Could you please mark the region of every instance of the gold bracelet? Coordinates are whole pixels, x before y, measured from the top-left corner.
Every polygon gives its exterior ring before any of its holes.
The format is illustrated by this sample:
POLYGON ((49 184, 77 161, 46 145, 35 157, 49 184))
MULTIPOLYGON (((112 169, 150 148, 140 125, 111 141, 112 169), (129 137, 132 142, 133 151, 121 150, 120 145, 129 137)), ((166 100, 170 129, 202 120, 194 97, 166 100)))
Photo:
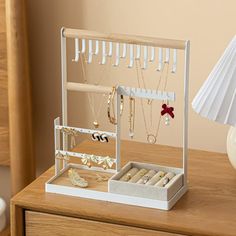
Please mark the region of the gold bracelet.
MULTIPOLYGON (((108 118, 110 122, 111 123, 115 125, 117 124, 117 122, 115 116, 114 99, 116 91, 116 87, 113 86, 112 89, 113 90, 109 93, 108 102, 107 101, 108 105, 107 112, 108 118), (111 110, 112 110, 113 116, 111 116, 111 110), (112 106, 112 109, 111 108, 112 106)), ((120 95, 120 116, 122 115, 124 108, 124 96, 122 95, 120 95)))
POLYGON ((109 94, 108 100, 107 105, 108 103, 107 112, 108 118, 110 122, 111 123, 115 125, 116 125, 116 121, 114 107, 114 98, 116 90, 116 89, 113 85, 112 90, 109 94), (111 115, 111 104, 112 106, 113 118, 111 115))
POLYGON ((132 97, 129 98, 130 107, 129 122, 129 135, 132 139, 134 135, 134 130, 135 114, 135 99, 132 97))

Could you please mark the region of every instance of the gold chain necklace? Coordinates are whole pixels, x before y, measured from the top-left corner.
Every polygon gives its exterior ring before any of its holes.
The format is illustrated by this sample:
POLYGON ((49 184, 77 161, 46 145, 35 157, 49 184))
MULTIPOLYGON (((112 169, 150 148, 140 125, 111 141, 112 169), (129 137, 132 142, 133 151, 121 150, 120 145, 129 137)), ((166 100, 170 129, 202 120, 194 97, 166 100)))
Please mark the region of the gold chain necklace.
MULTIPOLYGON (((99 126, 98 118, 100 117, 101 110, 103 105, 104 105, 103 99, 102 100, 101 98, 100 104, 96 113, 95 108, 95 103, 94 96, 92 96, 88 93, 86 93, 88 97, 89 104, 91 112, 92 112, 93 118, 94 119, 93 124, 95 128, 98 128, 99 126)), ((85 63, 85 57, 82 53, 81 58, 81 63, 82 71, 83 75, 84 83, 88 83, 88 81, 84 63, 85 63)), ((94 84, 96 85, 99 85, 105 77, 105 73, 106 67, 104 67, 104 68, 101 74, 102 74, 98 81, 94 84)), ((109 65, 108 63, 109 69, 108 73, 109 72, 110 72, 111 59, 110 61, 109 59, 109 65)), ((106 97, 105 96, 105 93, 104 95, 103 93, 102 98, 106 97)))
MULTIPOLYGON (((147 142, 151 144, 155 144, 157 141, 157 139, 159 131, 161 118, 161 113, 158 120, 157 130, 156 128, 156 133, 154 134, 150 132, 149 133, 150 128, 148 129, 148 127, 145 113, 144 108, 143 99, 140 99, 141 103, 142 112, 143 116, 146 134, 147 138, 147 142)), ((167 64, 167 69, 165 78, 164 89, 165 92, 167 85, 167 81, 169 70, 169 65, 168 63, 165 63, 160 75, 159 80, 157 84, 156 90, 157 92, 161 84, 161 79, 164 72, 165 66, 167 64)), ((136 67, 137 77, 139 88, 141 88, 141 85, 139 77, 138 66, 139 65, 140 72, 143 83, 144 88, 146 89, 146 85, 142 71, 141 67, 140 60, 136 60, 135 59, 136 67), (138 65, 137 61, 140 63, 138 65)), ((152 126, 152 103, 153 101, 149 99, 148 102, 149 107, 150 105, 150 127, 152 126)))

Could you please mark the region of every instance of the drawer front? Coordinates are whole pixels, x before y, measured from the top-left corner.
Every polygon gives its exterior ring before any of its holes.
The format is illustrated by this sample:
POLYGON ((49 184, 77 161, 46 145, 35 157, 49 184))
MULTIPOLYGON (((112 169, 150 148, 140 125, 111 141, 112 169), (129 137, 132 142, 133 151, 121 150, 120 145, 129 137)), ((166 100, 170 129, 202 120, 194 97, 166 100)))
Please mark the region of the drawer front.
POLYGON ((55 215, 49 214, 30 211, 25 211, 25 228, 26 236, 52 236, 56 235, 83 236, 122 236, 120 235, 127 236, 163 236, 180 236, 182 235, 149 230, 132 227, 120 225, 80 219, 76 218, 55 215))

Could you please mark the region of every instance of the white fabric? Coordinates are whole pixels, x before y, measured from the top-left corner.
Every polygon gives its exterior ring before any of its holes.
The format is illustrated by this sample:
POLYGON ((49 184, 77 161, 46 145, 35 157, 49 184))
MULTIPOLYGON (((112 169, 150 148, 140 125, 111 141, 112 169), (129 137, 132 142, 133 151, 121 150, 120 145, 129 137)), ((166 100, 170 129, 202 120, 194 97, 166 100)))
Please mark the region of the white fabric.
POLYGON ((236 35, 230 43, 206 80, 195 97, 192 103, 192 107, 198 114, 211 120, 216 121, 220 123, 236 126, 236 35))

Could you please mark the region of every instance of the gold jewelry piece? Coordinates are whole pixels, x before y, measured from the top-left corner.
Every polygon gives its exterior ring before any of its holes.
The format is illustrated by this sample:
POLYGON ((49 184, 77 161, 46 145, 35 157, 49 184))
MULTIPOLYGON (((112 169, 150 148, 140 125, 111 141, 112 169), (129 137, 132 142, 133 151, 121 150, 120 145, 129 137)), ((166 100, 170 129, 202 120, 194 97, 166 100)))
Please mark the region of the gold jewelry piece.
POLYGON ((119 179, 121 181, 127 182, 128 181, 139 171, 139 169, 134 167, 135 168, 132 168, 119 179))
POLYGON ((114 104, 114 98, 116 91, 116 87, 113 86, 112 89, 113 90, 109 93, 108 102, 107 101, 108 105, 107 112, 108 118, 110 122, 111 123, 115 125, 116 125, 115 111, 114 104), (113 115, 112 117, 111 113, 112 111, 113 115))
POLYGON ((85 165, 87 165, 90 169, 92 167, 91 162, 91 156, 86 154, 85 153, 81 160, 81 162, 85 165))
MULTIPOLYGON (((157 128, 155 133, 151 133, 153 132, 150 130, 155 130, 151 127, 153 126, 152 123, 152 111, 153 101, 152 99, 148 99, 147 103, 150 108, 150 125, 148 128, 147 119, 145 113, 143 99, 140 99, 141 103, 141 106, 143 117, 145 128, 147 140, 147 142, 151 144, 155 144, 157 141, 157 139, 160 127, 161 119, 161 112, 159 115, 159 119, 157 123, 157 128)), ((139 87, 140 89, 141 87, 140 76, 143 84, 143 86, 145 90, 147 89, 144 77, 143 72, 141 68, 140 60, 136 59, 135 61, 136 67, 137 79, 139 87), (139 69, 140 67, 140 71, 141 77, 139 74, 139 69)), ((165 63, 160 75, 159 79, 157 82, 156 91, 158 92, 160 85, 161 85, 162 77, 164 73, 165 69, 165 65, 167 65, 166 74, 163 82, 164 84, 163 92, 164 90, 165 92, 167 85, 167 81, 169 70, 169 64, 167 63, 165 63)))
POLYGON ((161 187, 165 187, 175 175, 176 174, 172 172, 168 172, 160 181, 155 184, 155 186, 161 187))
MULTIPOLYGON (((114 86, 113 85, 112 90, 109 94, 107 104, 108 104, 107 111, 108 118, 110 122, 111 123, 115 125, 117 124, 117 121, 115 115, 115 109, 114 100, 116 91, 116 87, 114 86)), ((120 95, 120 117, 123 113, 124 105, 124 99, 123 95, 120 95)))
POLYGON ((144 169, 139 170, 128 182, 133 183, 135 183, 141 178, 148 172, 148 170, 143 168, 144 169))
POLYGON ((77 169, 72 169, 72 168, 68 170, 68 175, 70 180, 72 184, 79 187, 84 188, 88 187, 88 183, 84 178, 80 177, 80 176, 76 170, 77 169))
MULTIPOLYGON (((99 128, 99 124, 98 119, 101 113, 102 108, 104 105, 103 99, 105 96, 105 94, 102 95, 102 97, 99 102, 100 103, 99 106, 96 107, 99 109, 95 110, 96 106, 95 103, 95 99, 94 95, 90 94, 91 93, 86 93, 87 95, 90 108, 94 121, 93 120, 93 125, 95 128, 95 129, 99 128)), ((89 83, 87 74, 86 73, 85 62, 86 60, 84 54, 82 54, 80 58, 82 71, 84 83, 87 84, 89 83)), ((107 77, 105 72, 109 73, 110 71, 111 65, 110 67, 111 61, 111 59, 109 59, 109 63, 108 67, 102 67, 104 68, 99 79, 93 84, 98 85, 100 85, 106 76, 107 77), (108 68, 107 72, 106 69, 106 68, 108 68)), ((91 82, 90 83, 91 85, 91 82)))
POLYGON ((70 146, 72 150, 76 145, 76 140, 75 136, 76 136, 80 133, 73 128, 63 127, 61 129, 61 132, 71 136, 70 139, 71 137, 70 142, 70 146))
POLYGON ((129 113, 130 111, 129 116, 129 135, 132 139, 134 135, 134 131, 135 115, 135 99, 132 97, 130 97, 129 100, 129 109, 130 109, 129 113))
POLYGON ((70 160, 70 156, 66 153, 65 155, 63 154, 59 151, 56 153, 56 159, 68 161, 70 160))
POLYGON ((96 178, 97 182, 104 182, 108 180, 109 178, 107 176, 96 174, 96 178))
POLYGON ((146 184, 147 185, 154 185, 165 176, 166 173, 162 171, 158 171, 158 173, 153 176, 146 184))
POLYGON ((136 183, 141 184, 146 184, 156 173, 156 171, 154 170, 149 170, 148 173, 147 173, 136 183))
POLYGON ((90 167, 92 166, 91 162, 95 163, 99 165, 104 164, 102 165, 103 169, 105 169, 112 168, 112 167, 115 162, 116 161, 112 158, 108 156, 105 157, 99 156, 94 155, 84 154, 82 158, 81 157, 81 161, 84 165, 88 165, 86 166, 90 167))

